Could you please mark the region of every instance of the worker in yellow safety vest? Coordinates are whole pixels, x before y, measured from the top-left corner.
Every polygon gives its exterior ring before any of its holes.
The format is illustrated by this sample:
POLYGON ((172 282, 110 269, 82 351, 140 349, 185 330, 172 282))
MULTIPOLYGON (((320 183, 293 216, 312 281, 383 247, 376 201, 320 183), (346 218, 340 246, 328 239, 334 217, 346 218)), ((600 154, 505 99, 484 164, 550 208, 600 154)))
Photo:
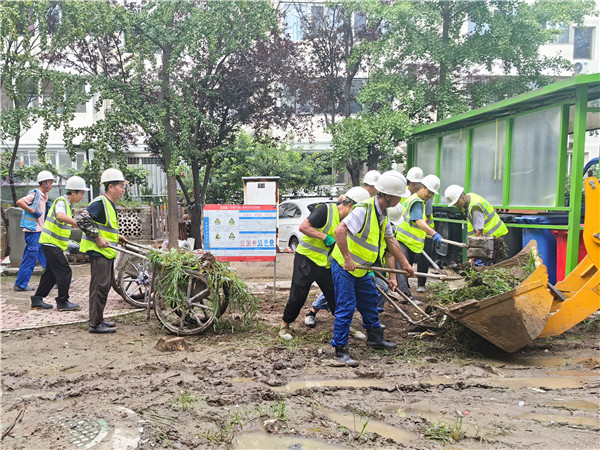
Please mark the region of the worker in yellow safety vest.
POLYGON ((72 278, 72 271, 64 254, 67 249, 72 228, 77 228, 77 223, 72 214, 72 205, 81 201, 87 189, 84 179, 76 175, 68 179, 65 186, 66 195, 58 197, 53 203, 46 217, 40 236, 39 242, 47 262, 46 267, 41 277, 39 285, 35 293, 31 298, 31 309, 53 309, 52 305, 44 302, 44 299, 56 285, 58 289, 58 295, 56 301, 58 311, 72 311, 80 309, 78 304, 69 302, 69 291, 72 278))
MULTIPOLYGON (((409 169, 406 176, 408 183, 407 187, 410 192, 407 197, 418 192, 421 187, 421 183, 424 177, 424 174, 422 169, 416 166, 409 169)), ((434 243, 432 240, 426 239, 424 250, 416 255, 417 271, 423 273, 427 273, 430 265, 429 260, 423 254, 434 255, 434 243)), ((432 197, 424 203, 426 222, 428 226, 434 229, 433 206, 433 197, 432 197)), ((417 279, 417 292, 421 293, 425 292, 425 287, 427 278, 418 276, 417 279)), ((410 292, 403 290, 405 294, 410 296, 410 292)))
POLYGON ((368 269, 356 268, 357 264, 368 267, 373 266, 381 256, 381 250, 384 243, 391 254, 409 274, 414 275, 414 271, 402 253, 398 244, 394 238, 387 214, 387 208, 396 206, 406 189, 406 180, 403 175, 396 171, 389 171, 382 174, 376 182, 377 195, 355 206, 345 219, 341 221, 335 231, 336 248, 333 249, 331 267, 335 290, 336 304, 334 330, 334 336, 331 342, 335 350, 334 359, 347 365, 354 366, 359 364, 349 356, 348 343, 349 330, 355 308, 361 313, 364 327, 367 332, 367 345, 377 349, 392 348, 396 345, 383 339, 383 330, 380 325, 377 310, 378 293, 370 277, 368 269))
POLYGON ((332 313, 335 311, 335 296, 330 267, 331 263, 331 252, 335 243, 334 232, 341 220, 345 218, 355 204, 359 203, 369 198, 369 194, 367 190, 361 187, 352 187, 345 195, 343 201, 337 204, 333 203, 325 203, 318 205, 300 225, 299 230, 304 234, 296 250, 290 293, 284 312, 279 333, 280 338, 287 340, 294 339, 289 325, 296 320, 307 298, 312 283, 316 282, 321 289, 332 313))
POLYGON ((450 185, 445 191, 445 196, 449 206, 454 206, 463 211, 466 215, 468 228, 467 235, 499 237, 504 236, 508 231, 505 225, 502 221, 492 205, 480 195, 473 193, 465 194, 464 188, 458 185, 450 185))
MULTIPOLYGON (((432 237, 434 242, 441 241, 442 236, 433 229, 428 223, 428 218, 426 211, 425 204, 437 194, 440 186, 440 181, 438 177, 434 175, 426 175, 421 181, 419 190, 406 199, 402 204, 402 215, 403 219, 396 229, 395 236, 399 243, 403 253, 411 265, 416 261, 417 255, 421 254, 424 250, 427 235, 432 237)), ((397 274, 398 288, 410 298, 411 294, 407 278, 402 274, 397 274)))
POLYGON ((80 252, 89 254, 91 263, 91 277, 89 289, 89 333, 112 333, 116 331, 114 322, 105 321, 103 316, 114 273, 114 261, 117 251, 111 247, 120 242, 126 242, 126 239, 119 235, 119 228, 115 202, 121 199, 125 192, 126 181, 121 171, 117 169, 111 168, 104 171, 101 176, 101 182, 104 186, 105 192, 93 200, 78 220, 77 223, 84 233, 80 247, 80 252))

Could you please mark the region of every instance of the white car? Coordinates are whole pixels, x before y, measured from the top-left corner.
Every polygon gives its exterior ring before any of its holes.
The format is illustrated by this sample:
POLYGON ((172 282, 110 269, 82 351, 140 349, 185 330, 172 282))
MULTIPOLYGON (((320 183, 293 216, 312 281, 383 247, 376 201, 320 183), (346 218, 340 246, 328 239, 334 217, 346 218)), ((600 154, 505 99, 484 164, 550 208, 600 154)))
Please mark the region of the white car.
POLYGON ((324 197, 314 197, 312 198, 304 198, 284 201, 279 204, 278 227, 278 245, 282 251, 289 247, 294 252, 303 234, 299 230, 299 226, 310 214, 317 204, 335 202, 336 199, 324 197))

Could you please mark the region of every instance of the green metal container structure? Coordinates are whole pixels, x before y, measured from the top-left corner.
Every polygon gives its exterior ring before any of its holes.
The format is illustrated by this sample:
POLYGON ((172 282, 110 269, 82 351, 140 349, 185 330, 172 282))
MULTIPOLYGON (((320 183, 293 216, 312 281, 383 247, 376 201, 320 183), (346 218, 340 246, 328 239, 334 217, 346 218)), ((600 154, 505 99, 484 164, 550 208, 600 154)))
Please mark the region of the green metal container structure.
MULTIPOLYGON (((587 131, 600 129, 600 73, 579 76, 506 100, 435 123, 416 128, 408 144, 407 167, 419 166, 427 173, 435 173, 442 181, 441 195, 449 184, 463 185, 466 192, 472 191, 482 195, 498 209, 541 212, 554 211, 568 212, 568 225, 553 225, 506 224, 513 227, 568 230, 566 274, 570 273, 578 264, 579 235, 582 198, 585 140, 587 131), (572 157, 570 163, 571 182, 568 206, 564 206, 568 168, 568 136, 572 133, 573 138, 572 157)), ((434 206, 444 206, 445 201, 443 195, 435 197, 434 206)), ((453 219, 435 218, 440 221, 457 222, 453 219)))

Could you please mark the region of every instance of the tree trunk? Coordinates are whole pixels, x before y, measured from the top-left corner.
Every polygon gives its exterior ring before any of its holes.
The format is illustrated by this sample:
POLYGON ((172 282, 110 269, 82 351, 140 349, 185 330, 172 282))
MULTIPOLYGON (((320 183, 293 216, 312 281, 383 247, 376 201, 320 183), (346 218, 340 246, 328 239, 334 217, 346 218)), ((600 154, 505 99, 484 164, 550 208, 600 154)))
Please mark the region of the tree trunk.
POLYGON ((191 165, 193 178, 193 192, 194 204, 190 211, 191 213, 191 235, 195 240, 195 248, 203 248, 203 206, 201 203, 201 196, 199 168, 198 160, 195 159, 191 161, 191 165))
POLYGON ((14 184, 14 166, 20 141, 20 126, 17 134, 16 132, 16 137, 12 152, 11 157, 8 173, 9 182, 11 190, 11 193, 13 201, 13 206, 16 206, 17 199, 16 188, 14 184))
POLYGON ((167 217, 168 235, 168 249, 178 248, 178 237, 179 226, 177 194, 177 181, 175 176, 171 174, 172 170, 171 164, 172 160, 171 150, 172 134, 170 107, 170 86, 169 67, 172 48, 172 44, 166 44, 163 49, 162 56, 162 67, 160 72, 161 88, 166 107, 165 117, 163 119, 163 123, 165 134, 165 138, 163 144, 163 154, 167 176, 167 195, 168 213, 167 217))
POLYGON ((352 185, 353 186, 360 186, 360 164, 357 164, 353 161, 348 165, 346 167, 351 177, 352 185))

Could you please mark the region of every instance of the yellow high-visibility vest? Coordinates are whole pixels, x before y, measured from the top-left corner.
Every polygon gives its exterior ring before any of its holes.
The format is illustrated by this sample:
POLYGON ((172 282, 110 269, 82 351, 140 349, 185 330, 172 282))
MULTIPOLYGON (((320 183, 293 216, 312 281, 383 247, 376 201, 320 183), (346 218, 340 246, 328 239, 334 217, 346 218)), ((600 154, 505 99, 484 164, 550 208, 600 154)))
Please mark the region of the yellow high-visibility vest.
MULTIPOLYGON (((110 202, 105 196, 101 195, 94 199, 93 202, 102 202, 103 204, 106 220, 104 224, 91 220, 99 231, 99 235, 109 242, 116 245, 118 242, 119 232, 117 214, 115 209, 110 202)), ((115 259, 117 251, 111 248, 101 248, 97 246, 94 238, 87 236, 84 232, 80 245, 80 251, 84 253, 91 250, 98 252, 108 259, 115 259)))
POLYGON ((413 205, 417 202, 421 202, 422 206, 422 219, 427 222, 427 217, 425 213, 425 205, 422 199, 415 193, 406 199, 406 200, 402 205, 402 213, 403 221, 398 226, 396 230, 395 236, 397 240, 407 246, 412 251, 415 253, 422 253, 425 245, 425 240, 427 233, 418 226, 415 221, 411 221, 410 216, 410 211, 413 205))
MULTIPOLYGON (((379 226, 375 203, 378 197, 371 197, 371 198, 354 206, 353 208, 366 208, 365 222, 362 229, 355 235, 347 235, 348 250, 354 263, 366 266, 371 266, 376 262, 379 257, 381 249, 385 244, 384 237, 385 228, 389 220, 387 216, 379 226)), ((332 252, 332 256, 342 267, 344 263, 344 259, 342 254, 337 245, 332 252)), ((356 277, 363 277, 367 272, 367 270, 361 269, 357 269, 349 273, 356 277)))
POLYGON ((56 206, 58 202, 63 202, 65 205, 66 213, 67 217, 72 218, 72 214, 69 201, 63 195, 54 201, 47 216, 41 233, 39 242, 42 244, 50 244, 60 248, 64 252, 67 248, 72 229, 71 225, 59 221, 56 217, 56 206))
POLYGON ((508 230, 493 207, 489 202, 479 195, 474 193, 468 193, 469 200, 467 214, 468 227, 467 232, 468 235, 474 235, 475 231, 473 225, 473 207, 479 207, 483 213, 485 218, 483 232, 484 236, 500 237, 508 233, 508 230))
MULTIPOLYGON (((328 268, 330 267, 330 249, 325 244, 323 240, 305 235, 303 235, 301 240, 297 247, 296 252, 307 257, 320 266, 328 268)), ((327 203, 327 219, 325 224, 323 227, 317 228, 317 230, 335 238, 334 232, 335 228, 339 225, 340 221, 338 209, 336 203, 327 203)))

